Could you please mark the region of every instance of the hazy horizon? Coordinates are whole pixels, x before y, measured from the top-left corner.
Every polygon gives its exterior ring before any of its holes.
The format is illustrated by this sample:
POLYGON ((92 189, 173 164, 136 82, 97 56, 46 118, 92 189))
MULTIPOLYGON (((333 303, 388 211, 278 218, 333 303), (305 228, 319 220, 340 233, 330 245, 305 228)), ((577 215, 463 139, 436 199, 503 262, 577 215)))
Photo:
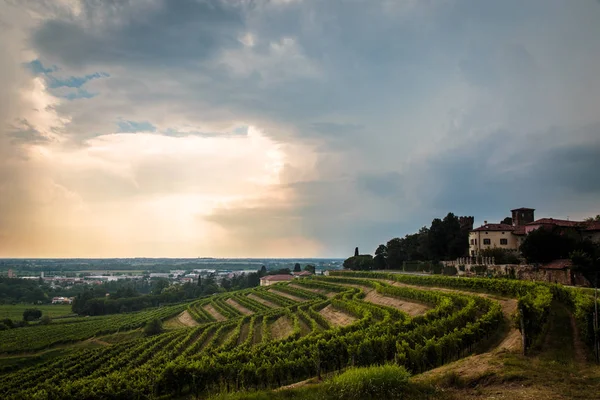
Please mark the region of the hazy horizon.
POLYGON ((600 213, 600 78, 600 2, 544 0, 488 2, 460 0, 433 1, 199 0, 166 1, 10 0, 0 5, 0 258, 195 258, 205 253, 216 257, 345 258, 358 246, 362 253, 373 253, 378 244, 411 233, 450 212, 475 217, 475 224, 501 221, 514 208, 535 207, 537 217, 581 219, 600 213))

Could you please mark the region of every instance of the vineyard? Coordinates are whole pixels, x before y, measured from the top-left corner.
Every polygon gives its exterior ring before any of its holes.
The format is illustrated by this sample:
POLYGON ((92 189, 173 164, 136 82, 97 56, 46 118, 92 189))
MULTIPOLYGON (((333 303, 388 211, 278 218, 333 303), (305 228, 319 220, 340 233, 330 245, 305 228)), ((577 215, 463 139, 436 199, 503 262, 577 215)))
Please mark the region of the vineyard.
POLYGON ((513 280, 479 279, 358 272, 351 273, 337 272, 331 276, 297 279, 292 282, 219 294, 187 304, 164 307, 142 312, 102 317, 76 318, 66 322, 0 332, 0 353, 36 351, 62 343, 79 341, 103 334, 138 329, 151 319, 158 318, 174 328, 153 336, 141 337, 100 348, 78 350, 36 366, 6 371, 0 375, 0 397, 7 399, 37 398, 41 399, 168 398, 189 395, 199 396, 228 391, 275 388, 348 368, 392 363, 404 367, 413 374, 418 374, 463 357, 490 340, 502 329, 519 326, 523 335, 517 334, 516 347, 525 345, 525 351, 536 346, 540 339, 553 301, 560 301, 572 311, 583 342, 591 346, 593 341, 592 311, 594 303, 588 292, 561 286, 513 280))

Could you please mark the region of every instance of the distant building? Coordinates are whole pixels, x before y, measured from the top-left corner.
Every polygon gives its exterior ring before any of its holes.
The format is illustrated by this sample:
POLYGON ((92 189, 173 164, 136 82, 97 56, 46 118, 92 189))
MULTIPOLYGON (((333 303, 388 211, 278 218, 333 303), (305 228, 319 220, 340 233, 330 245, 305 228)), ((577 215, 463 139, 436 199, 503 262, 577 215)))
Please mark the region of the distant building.
POLYGON ((12 269, 9 269, 8 272, 8 278, 16 278, 16 276, 12 269))
POLYGON ((52 304, 72 304, 74 298, 72 297, 54 297, 52 300, 52 304))
POLYGON ((281 274, 279 275, 268 275, 261 278, 260 279, 260 286, 268 286, 281 282, 290 281, 294 279, 294 276, 290 275, 281 274))

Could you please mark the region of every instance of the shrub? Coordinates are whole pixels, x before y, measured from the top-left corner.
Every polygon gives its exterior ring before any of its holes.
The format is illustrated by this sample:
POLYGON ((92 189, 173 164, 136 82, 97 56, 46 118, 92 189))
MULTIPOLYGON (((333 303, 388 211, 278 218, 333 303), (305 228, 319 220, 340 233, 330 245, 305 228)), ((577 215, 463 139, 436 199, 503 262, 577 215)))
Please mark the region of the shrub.
POLYGON ((451 275, 449 276, 457 275, 457 271, 456 267, 452 266, 444 266, 443 273, 445 275, 451 275))
POLYGON ((42 315, 42 311, 37 309, 26 309, 23 313, 23 320, 26 321, 31 321, 39 319, 42 315))
POLYGON ((161 333, 163 329, 161 321, 157 319, 150 320, 152 321, 147 322, 144 328, 144 334, 148 336, 149 336, 161 333))
POLYGON ((40 324, 45 325, 47 325, 51 323, 51 318, 47 315, 43 315, 40 320, 40 324))

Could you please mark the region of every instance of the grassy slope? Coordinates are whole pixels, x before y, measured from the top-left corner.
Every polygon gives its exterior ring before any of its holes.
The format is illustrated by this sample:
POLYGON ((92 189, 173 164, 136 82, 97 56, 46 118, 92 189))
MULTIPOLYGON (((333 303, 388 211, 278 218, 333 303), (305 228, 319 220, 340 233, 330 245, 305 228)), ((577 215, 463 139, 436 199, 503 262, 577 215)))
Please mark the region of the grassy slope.
POLYGON ((15 305, 0 305, 0 319, 8 318, 14 320, 22 320, 23 316, 23 312, 27 309, 38 309, 42 311, 42 315, 48 315, 53 318, 55 317, 72 314, 71 305, 53 304, 55 305, 36 305, 19 304, 15 305))
MULTIPOLYGON (((466 358, 414 377, 401 385, 395 393, 378 394, 377 398, 414 400, 429 399, 456 400, 485 399, 542 399, 546 400, 565 399, 600 399, 600 367, 585 360, 582 345, 574 335, 570 314, 564 306, 555 302, 548 329, 547 335, 537 352, 527 357, 509 351, 494 351, 476 355, 466 358)), ((285 390, 235 394, 219 396, 218 400, 265 399, 318 399, 323 400, 340 398, 332 389, 329 382, 320 383, 309 381, 302 385, 285 390)), ((370 373, 377 375, 376 371, 370 373)))

